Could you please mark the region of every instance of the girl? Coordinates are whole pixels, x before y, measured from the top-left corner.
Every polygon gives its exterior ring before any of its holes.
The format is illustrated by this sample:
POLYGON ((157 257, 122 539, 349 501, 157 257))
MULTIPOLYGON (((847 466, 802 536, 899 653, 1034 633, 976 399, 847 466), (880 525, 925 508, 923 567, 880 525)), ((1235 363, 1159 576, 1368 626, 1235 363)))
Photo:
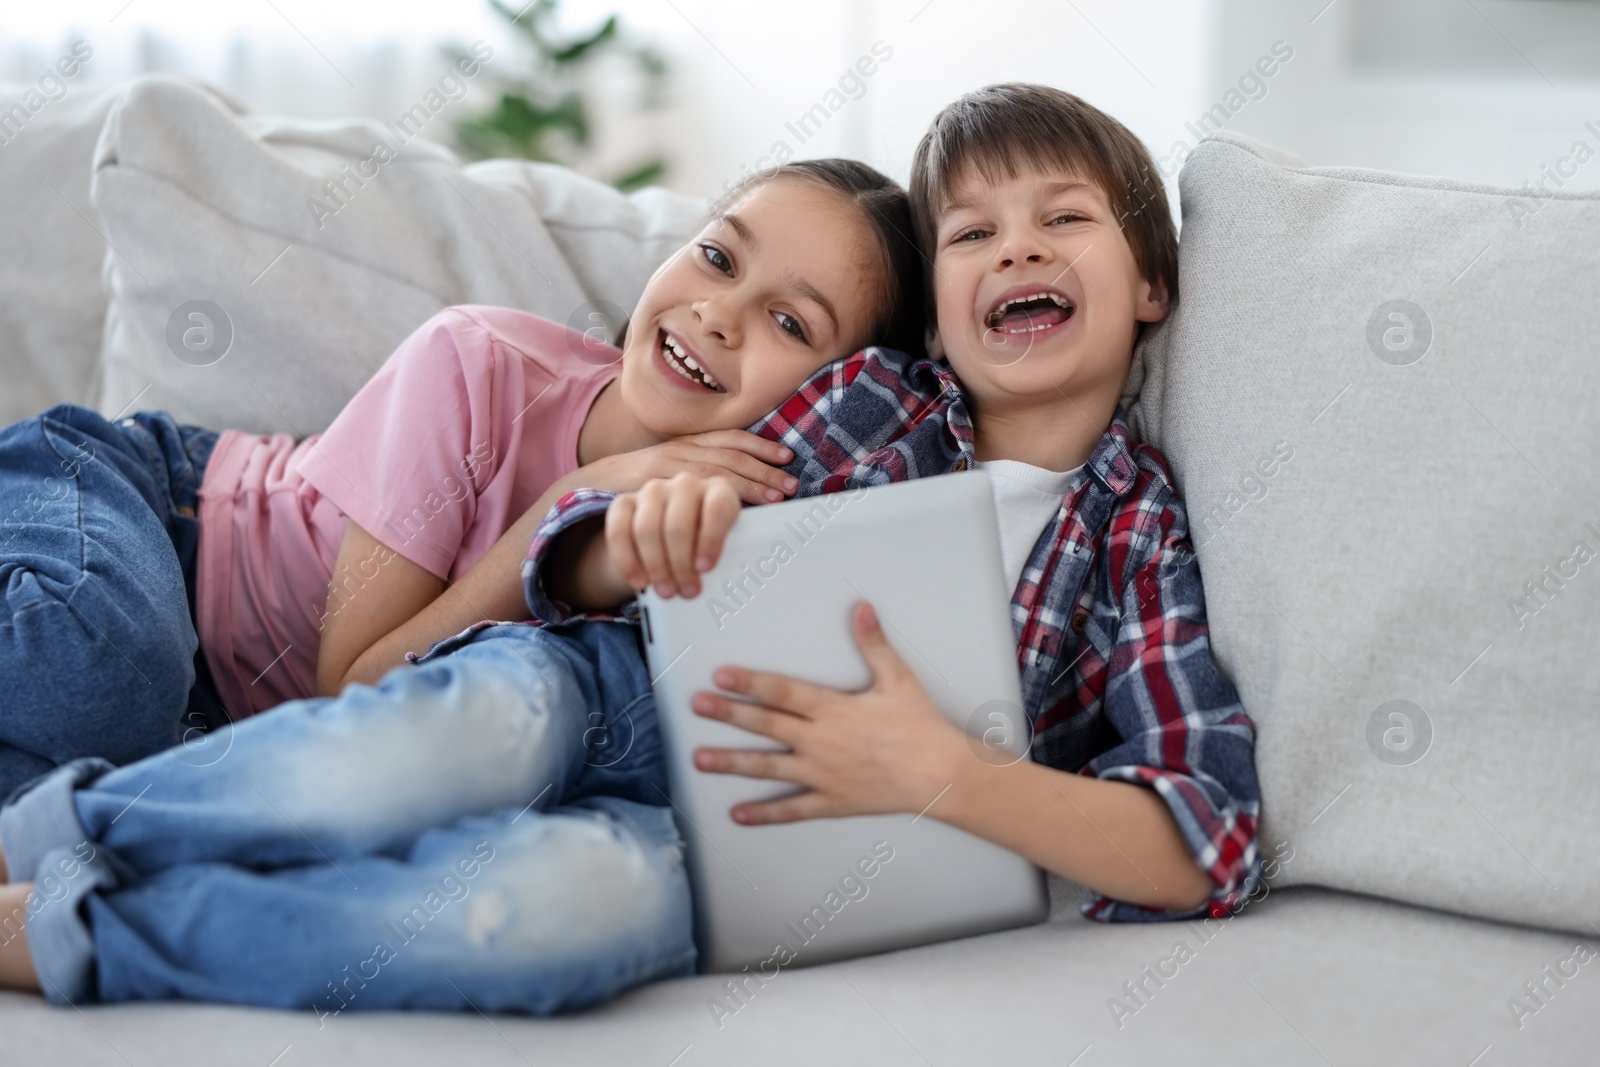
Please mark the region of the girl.
MULTIPOLYGON (((681 843, 672 821, 648 675, 633 626, 598 620, 558 630, 514 624, 472 628, 434 646, 420 664, 330 698, 298 700, 211 736, 222 748, 206 761, 179 747, 117 770, 101 758, 76 759, 19 791, 0 812, 0 942, 0 986, 42 990, 54 1003, 175 997, 315 1008, 322 1018, 351 1008, 440 1007, 546 1012, 594 1003, 643 980, 693 973, 695 954, 681 843)), ((680 428, 707 431, 694 447, 781 458, 768 438, 734 432, 798 389, 839 378, 838 367, 817 371, 877 336, 909 343, 920 328, 920 270, 904 193, 863 165, 831 162, 783 168, 740 192, 686 251, 654 276, 635 313, 615 401, 638 418, 608 420, 603 391, 576 439, 579 456, 594 425, 599 457, 680 428)), ((407 581, 374 582, 332 607, 322 658, 336 682, 359 675, 361 636, 335 653, 335 621, 365 604, 380 619, 355 632, 371 636, 422 599, 407 581)), ((446 509, 407 510, 405 497, 371 513, 416 523, 413 537, 379 541, 353 515, 340 552, 342 564, 371 557, 387 568, 425 539, 446 509)), ((703 461, 688 452, 684 470, 733 472, 757 501, 778 498, 765 472, 733 459, 703 461)), ((517 539, 504 567, 514 571, 529 535, 512 528, 517 539)), ((486 600, 501 594, 502 573, 478 592, 486 600)), ((369 450, 383 457, 404 426, 369 450)), ((775 437, 781 411, 757 425, 775 437)), ((350 455, 328 459, 334 473, 350 455)))
POLYGON ((89 755, 123 764, 173 745, 187 722, 191 734, 299 698, 335 694, 349 681, 368 681, 477 619, 527 619, 517 570, 535 524, 566 490, 579 485, 625 490, 678 470, 729 474, 749 503, 780 499, 795 483, 779 469, 787 451, 741 430, 773 407, 828 358, 870 337, 891 344, 915 344, 921 327, 899 309, 901 261, 908 258, 903 192, 869 166, 823 159, 783 166, 736 192, 749 206, 730 220, 726 212, 657 272, 640 298, 624 352, 521 311, 474 307, 447 309, 411 335, 325 432, 296 443, 287 435, 216 434, 149 411, 111 424, 90 410, 64 405, 0 432, 0 686, 0 798, 58 764, 89 755), (726 244, 750 239, 735 226, 748 211, 770 217, 757 273, 734 274, 726 244), (809 256, 811 288, 796 288, 792 256, 809 256))

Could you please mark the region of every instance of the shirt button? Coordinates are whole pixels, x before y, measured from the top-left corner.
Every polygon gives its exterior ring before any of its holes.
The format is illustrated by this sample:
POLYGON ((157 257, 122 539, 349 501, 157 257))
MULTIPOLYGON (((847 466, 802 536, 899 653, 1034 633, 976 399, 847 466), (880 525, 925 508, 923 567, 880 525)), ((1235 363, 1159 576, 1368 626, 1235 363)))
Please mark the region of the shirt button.
POLYGON ((1070 624, 1073 631, 1077 633, 1082 633, 1086 624, 1086 614, 1082 613, 1078 613, 1073 616, 1070 624))

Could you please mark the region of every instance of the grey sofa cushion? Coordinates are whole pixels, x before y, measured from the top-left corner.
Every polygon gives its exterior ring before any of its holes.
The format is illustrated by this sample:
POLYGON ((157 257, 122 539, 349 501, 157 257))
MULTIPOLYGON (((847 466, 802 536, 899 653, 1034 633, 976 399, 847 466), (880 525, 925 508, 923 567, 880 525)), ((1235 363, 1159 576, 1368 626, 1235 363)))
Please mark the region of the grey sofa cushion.
POLYGON ((26 119, 7 109, 0 135, 0 186, 6 205, 0 215, 0 293, 0 360, 4 367, 4 387, 0 389, 0 426, 31 415, 61 400, 94 405, 101 385, 98 367, 105 302, 99 274, 107 249, 89 192, 90 162, 100 129, 120 90, 113 88, 90 89, 76 79, 61 81, 66 94, 46 103, 35 84, 0 85, 0 109, 23 106, 26 119), (38 110, 26 110, 29 90, 38 110))
POLYGON ((1290 839, 1300 856, 1287 878, 1592 935, 1600 918, 1600 794, 1593 763, 1600 746, 1600 446, 1600 193, 1550 196, 1358 170, 1297 168, 1240 138, 1225 136, 1202 143, 1182 170, 1181 305, 1143 344, 1130 381, 1137 432, 1166 452, 1186 502, 1203 574, 1215 650, 1259 727, 1257 757, 1263 792, 1263 840, 1290 839))
POLYGON ((169 410, 180 418, 216 427, 307 433, 321 431, 403 338, 443 306, 468 302, 517 307, 586 329, 599 324, 616 330, 619 310, 631 309, 652 270, 696 230, 706 202, 653 189, 628 196, 554 166, 500 161, 463 167, 450 152, 375 122, 322 123, 240 115, 228 102, 194 85, 155 76, 132 85, 110 115, 96 151, 93 197, 115 252, 106 259, 105 387, 99 405, 108 416, 131 405, 169 410), (377 143, 396 153, 385 162, 377 143))
POLYGON ((1576 937, 1514 928, 1320 889, 1274 890, 1233 919, 1221 922, 1103 926, 1065 914, 1061 922, 812 968, 784 968, 762 988, 750 983, 741 1006, 719 1026, 708 1005, 717 998, 734 1005, 719 975, 649 985, 583 1015, 542 1020, 457 1014, 351 1012, 319 1020, 314 1013, 171 1004, 55 1009, 36 998, 0 995, 0 1019, 10 1063, 182 1067, 378 1067, 456 1063, 521 1065, 639 1064, 660 1067, 848 1064, 875 1067, 982 1064, 1090 1067, 1403 1064, 1410 1067, 1593 1063, 1600 1006, 1600 957, 1579 963, 1576 937), (1535 1006, 1522 983, 1540 981, 1546 992, 1535 1006), (1124 984, 1145 989, 1135 1001, 1124 984))

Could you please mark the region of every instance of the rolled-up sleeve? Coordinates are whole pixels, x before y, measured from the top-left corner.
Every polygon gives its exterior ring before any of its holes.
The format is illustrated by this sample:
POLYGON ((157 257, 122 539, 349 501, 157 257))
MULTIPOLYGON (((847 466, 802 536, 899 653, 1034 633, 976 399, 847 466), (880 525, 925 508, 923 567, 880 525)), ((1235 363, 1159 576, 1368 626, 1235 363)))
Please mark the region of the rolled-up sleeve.
MULTIPOLYGON (((577 489, 562 496, 536 529, 521 568, 526 600, 534 621, 551 624, 567 621, 575 616, 570 606, 550 596, 546 587, 549 554, 554 542, 560 535, 583 521, 603 515, 618 494, 607 490, 577 489)), ((620 617, 626 614, 626 604, 610 612, 586 612, 583 617, 620 617)))
POLYGON ((1256 836, 1261 799, 1254 761, 1254 728, 1233 685, 1215 661, 1210 641, 1199 564, 1190 543, 1183 505, 1168 492, 1153 513, 1151 536, 1142 539, 1150 548, 1131 561, 1122 586, 1121 621, 1110 662, 1104 707, 1107 718, 1122 740, 1083 767, 1085 775, 1149 786, 1166 803, 1194 860, 1215 884, 1210 899, 1191 911, 1161 911, 1097 896, 1083 910, 1088 917, 1104 921, 1142 921, 1225 915, 1237 909, 1261 875, 1256 836))

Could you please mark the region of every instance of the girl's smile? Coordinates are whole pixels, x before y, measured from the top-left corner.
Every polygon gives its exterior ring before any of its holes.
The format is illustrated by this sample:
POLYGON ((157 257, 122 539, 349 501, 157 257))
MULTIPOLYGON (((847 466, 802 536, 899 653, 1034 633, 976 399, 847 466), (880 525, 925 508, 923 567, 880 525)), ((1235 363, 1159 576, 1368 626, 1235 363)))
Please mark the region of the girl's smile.
POLYGON ((875 239, 859 209, 835 191, 803 178, 779 177, 759 184, 711 220, 697 237, 664 264, 650 280, 636 308, 618 385, 624 404, 642 430, 661 439, 700 432, 707 426, 745 426, 772 410, 821 367, 866 345, 881 282, 875 239))
POLYGON ((657 351, 660 357, 660 364, 673 373, 665 377, 674 385, 698 393, 706 392, 721 393, 728 391, 704 363, 704 358, 680 338, 663 328, 658 333, 657 351), (672 381, 672 376, 683 379, 687 386, 672 381))

